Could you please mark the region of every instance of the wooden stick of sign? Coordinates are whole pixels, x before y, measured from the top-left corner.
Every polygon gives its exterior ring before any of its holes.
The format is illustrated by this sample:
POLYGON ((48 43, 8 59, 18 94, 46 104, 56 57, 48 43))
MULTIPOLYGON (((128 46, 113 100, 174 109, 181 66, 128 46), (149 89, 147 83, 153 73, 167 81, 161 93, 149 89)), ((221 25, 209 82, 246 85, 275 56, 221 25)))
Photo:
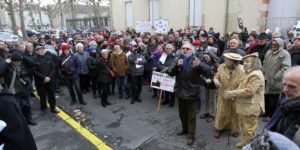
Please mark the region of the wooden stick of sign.
POLYGON ((160 95, 159 96, 157 108, 157 111, 158 113, 160 108, 162 96, 163 90, 160 90, 160 95))

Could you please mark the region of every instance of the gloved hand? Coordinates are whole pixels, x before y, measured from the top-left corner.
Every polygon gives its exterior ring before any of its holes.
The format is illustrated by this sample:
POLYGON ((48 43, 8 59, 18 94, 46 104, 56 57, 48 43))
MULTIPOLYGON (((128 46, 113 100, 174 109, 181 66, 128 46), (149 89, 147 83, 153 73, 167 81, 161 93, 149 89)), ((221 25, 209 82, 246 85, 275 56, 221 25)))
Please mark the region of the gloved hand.
POLYGON ((230 99, 234 98, 231 92, 229 91, 225 91, 223 95, 223 98, 226 99, 230 99))
POLYGON ((167 73, 168 72, 168 68, 166 68, 160 71, 162 73, 167 73))
POLYGON ((214 80, 214 83, 217 88, 221 88, 222 87, 222 83, 218 80, 214 80))
POLYGON ((209 84, 213 81, 211 79, 207 79, 204 81, 208 84, 209 84))

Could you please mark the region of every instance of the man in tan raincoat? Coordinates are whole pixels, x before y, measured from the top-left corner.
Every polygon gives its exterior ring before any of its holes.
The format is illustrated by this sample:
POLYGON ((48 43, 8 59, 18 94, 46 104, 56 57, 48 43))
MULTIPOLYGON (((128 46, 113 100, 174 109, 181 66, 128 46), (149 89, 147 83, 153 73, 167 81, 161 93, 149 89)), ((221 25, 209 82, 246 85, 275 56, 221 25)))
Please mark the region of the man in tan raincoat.
POLYGON ((261 112, 264 112, 264 94, 265 82, 264 76, 261 70, 262 66, 259 58, 257 53, 252 53, 254 54, 247 55, 243 57, 244 64, 244 68, 246 75, 242 77, 242 79, 237 90, 224 91, 224 99, 235 99, 236 103, 236 111, 240 116, 241 126, 243 130, 243 136, 242 141, 237 144, 237 148, 241 148, 247 144, 251 142, 252 139, 255 135, 258 123, 258 117, 261 112))
POLYGON ((224 129, 228 129, 233 137, 235 137, 239 136, 240 128, 240 123, 238 114, 236 112, 235 99, 225 99, 224 96, 224 91, 228 91, 237 89, 240 82, 240 79, 245 75, 242 64, 241 66, 240 63, 241 59, 242 61, 242 56, 238 54, 234 53, 225 53, 227 54, 223 54, 225 58, 225 63, 221 64, 218 68, 218 71, 214 78, 214 81, 217 87, 219 87, 219 93, 217 103, 217 110, 215 124, 216 131, 214 136, 216 137, 214 138, 220 138, 221 131, 224 129))

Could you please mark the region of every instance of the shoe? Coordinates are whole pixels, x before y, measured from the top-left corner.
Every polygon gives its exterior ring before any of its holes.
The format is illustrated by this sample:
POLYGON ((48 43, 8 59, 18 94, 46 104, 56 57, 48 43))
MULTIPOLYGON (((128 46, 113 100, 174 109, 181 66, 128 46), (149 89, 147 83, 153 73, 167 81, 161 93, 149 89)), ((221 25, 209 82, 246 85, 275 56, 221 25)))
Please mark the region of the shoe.
POLYGON ((263 117, 263 122, 269 122, 270 120, 270 118, 269 117, 265 117, 264 119, 263 117))
POLYGON ((105 101, 106 105, 111 105, 111 103, 107 101, 106 102, 105 101))
POLYGON ((188 137, 187 140, 187 146, 192 146, 194 143, 194 137, 188 137))
POLYGON ((171 101, 169 104, 169 107, 174 107, 174 102, 172 103, 171 101))
POLYGON ((33 125, 33 126, 37 125, 37 122, 35 120, 31 119, 27 120, 27 122, 28 125, 33 125))
POLYGON ((157 95, 153 95, 152 98, 153 99, 157 98, 157 95))
POLYGON ((81 105, 85 105, 88 104, 84 101, 81 101, 80 103, 81 105))
POLYGON ((208 117, 209 115, 209 113, 205 113, 201 115, 200 114, 200 119, 204 119, 208 117))
POLYGON ((93 98, 96 99, 97 97, 96 93, 95 95, 94 93, 93 98))
POLYGON ((42 110, 41 114, 42 116, 47 115, 47 111, 46 110, 42 110))
POLYGON ((251 142, 247 142, 242 140, 242 141, 236 144, 236 147, 241 149, 242 148, 249 143, 251 142))
POLYGON ((177 136, 181 136, 187 134, 187 131, 181 130, 180 132, 176 133, 177 136))
POLYGON ((119 99, 123 99, 123 96, 119 96, 119 99))
POLYGON ((75 101, 71 101, 70 104, 71 107, 73 105, 77 102, 75 101))
POLYGON ((164 105, 169 104, 169 101, 166 101, 166 100, 162 102, 161 105, 164 105))
POLYGON ((136 100, 137 102, 141 102, 143 101, 139 98, 137 98, 136 100))
POLYGON ((130 104, 134 104, 135 102, 134 98, 133 100, 132 98, 130 104))
POLYGON ((220 130, 216 130, 214 136, 216 139, 219 139, 221 135, 221 131, 220 130))
POLYGON ((208 116, 206 121, 208 122, 212 122, 214 120, 214 116, 208 115, 210 116, 208 116))
POLYGON ((128 94, 125 98, 126 100, 130 98, 130 96, 128 94))
POLYGON ((106 107, 106 104, 105 103, 101 103, 102 107, 106 107))
POLYGON ((60 111, 54 108, 54 109, 51 110, 52 113, 59 113, 60 111))
POLYGON ((230 135, 233 137, 237 137, 241 134, 237 133, 234 133, 230 135))

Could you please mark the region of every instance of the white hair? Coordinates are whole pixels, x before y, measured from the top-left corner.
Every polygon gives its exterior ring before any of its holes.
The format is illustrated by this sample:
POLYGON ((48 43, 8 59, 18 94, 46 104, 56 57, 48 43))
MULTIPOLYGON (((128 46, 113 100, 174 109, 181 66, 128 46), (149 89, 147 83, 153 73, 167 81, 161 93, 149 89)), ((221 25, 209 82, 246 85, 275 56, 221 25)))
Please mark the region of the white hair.
POLYGON ((109 50, 105 49, 102 49, 101 51, 101 55, 105 53, 109 53, 109 50))
POLYGON ((187 43, 183 44, 182 48, 183 47, 186 45, 190 48, 191 48, 192 55, 193 54, 195 54, 195 47, 189 42, 185 42, 187 43))
POLYGON ((84 47, 82 43, 77 43, 76 46, 76 51, 79 47, 83 48, 84 47))
POLYGON ((294 66, 285 71, 284 76, 285 76, 290 73, 294 73, 300 75, 300 66, 294 66))

